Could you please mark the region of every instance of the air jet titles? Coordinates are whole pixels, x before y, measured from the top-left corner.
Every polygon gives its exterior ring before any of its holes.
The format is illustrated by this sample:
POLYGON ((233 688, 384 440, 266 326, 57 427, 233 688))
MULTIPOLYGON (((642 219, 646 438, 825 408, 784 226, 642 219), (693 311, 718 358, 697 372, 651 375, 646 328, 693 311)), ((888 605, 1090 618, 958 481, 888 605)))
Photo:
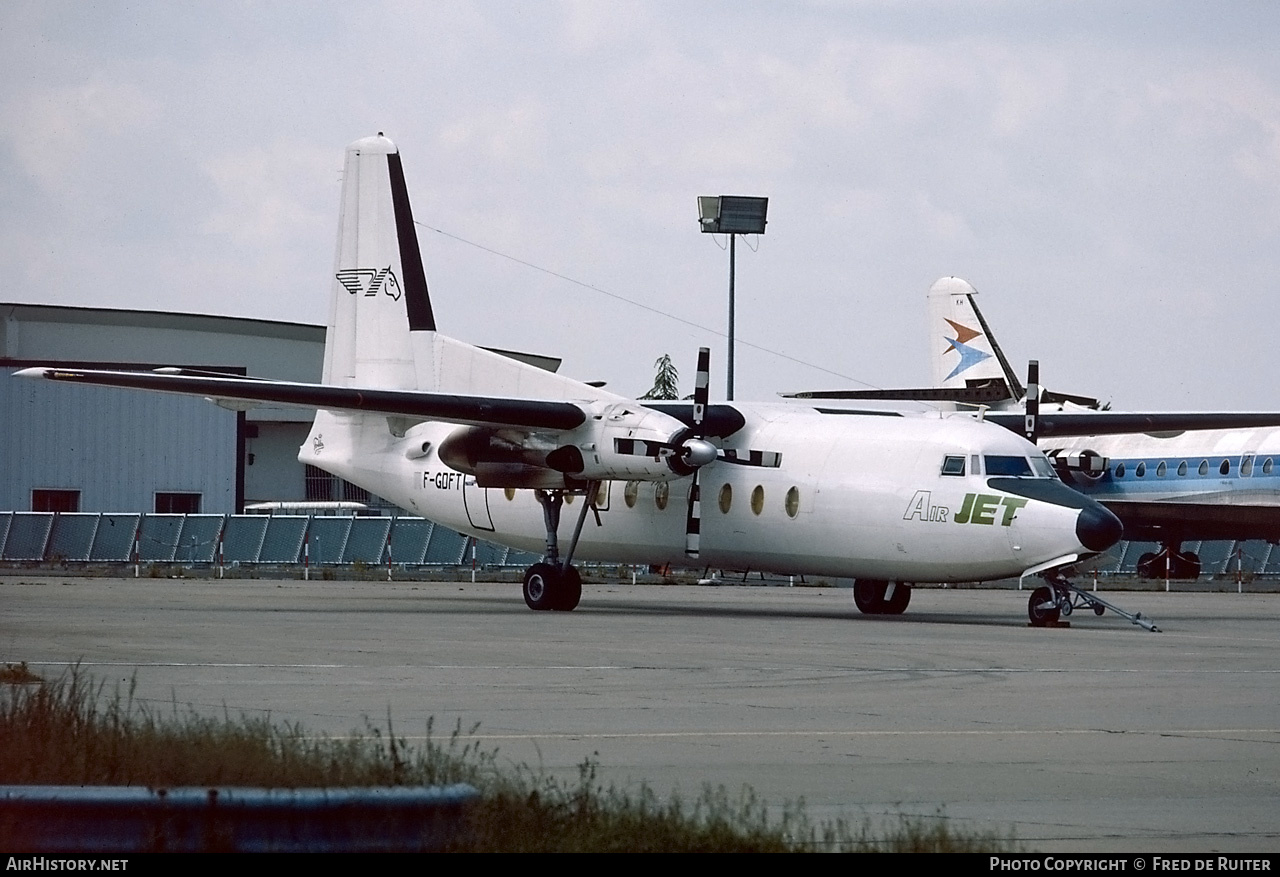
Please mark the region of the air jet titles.
POLYGON ((903 520, 940 521, 952 520, 959 524, 972 524, 993 525, 998 522, 1000 526, 1009 527, 1015 518, 1017 511, 1029 502, 1024 498, 974 493, 967 493, 964 498, 960 510, 952 516, 950 507, 932 504, 930 490, 917 490, 903 515, 903 520))

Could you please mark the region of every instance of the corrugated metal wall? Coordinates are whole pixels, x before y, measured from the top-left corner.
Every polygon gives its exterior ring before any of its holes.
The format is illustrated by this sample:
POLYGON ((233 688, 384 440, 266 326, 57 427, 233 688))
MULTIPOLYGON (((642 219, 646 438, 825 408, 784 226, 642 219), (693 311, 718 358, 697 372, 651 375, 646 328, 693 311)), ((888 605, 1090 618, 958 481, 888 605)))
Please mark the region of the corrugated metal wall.
POLYGON ((52 383, 11 377, 14 369, 0 370, 0 508, 22 510, 31 508, 31 489, 73 489, 81 491, 80 511, 153 510, 155 492, 196 492, 202 495, 200 512, 228 514, 235 512, 236 442, 236 414, 199 398, 52 383))

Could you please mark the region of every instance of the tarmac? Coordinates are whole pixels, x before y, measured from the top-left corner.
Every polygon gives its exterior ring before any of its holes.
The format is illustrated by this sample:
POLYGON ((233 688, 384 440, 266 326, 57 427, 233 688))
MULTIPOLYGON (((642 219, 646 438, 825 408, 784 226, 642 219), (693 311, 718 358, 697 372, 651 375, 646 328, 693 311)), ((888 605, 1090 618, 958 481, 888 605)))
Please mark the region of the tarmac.
POLYGON ((299 722, 315 733, 341 734, 373 724, 413 740, 423 738, 431 718, 437 738, 459 726, 507 761, 574 777, 585 758, 597 762, 602 780, 693 798, 709 783, 736 795, 746 786, 775 807, 802 799, 811 818, 892 821, 900 814, 944 815, 961 827, 1012 834, 1029 849, 1045 852, 1280 853, 1280 593, 1107 592, 1107 600, 1155 620, 1162 632, 1149 633, 1114 615, 1077 611, 1063 628, 1029 628, 1025 594, 1010 590, 918 589, 903 617, 862 616, 845 588, 587 584, 577 611, 532 613, 510 583, 92 578, 14 573, 0 576, 0 657, 53 679, 75 663, 108 686, 136 684, 136 697, 149 704, 299 722))

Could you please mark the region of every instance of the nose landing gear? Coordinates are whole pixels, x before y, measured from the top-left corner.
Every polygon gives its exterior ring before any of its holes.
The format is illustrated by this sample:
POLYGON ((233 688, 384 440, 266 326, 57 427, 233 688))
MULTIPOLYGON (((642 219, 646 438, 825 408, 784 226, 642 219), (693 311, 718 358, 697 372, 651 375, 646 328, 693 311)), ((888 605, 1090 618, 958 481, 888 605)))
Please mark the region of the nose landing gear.
POLYGON ((1152 632, 1159 632, 1159 628, 1149 619, 1143 617, 1141 613, 1130 613, 1104 600, 1093 593, 1087 592, 1075 586, 1060 573, 1045 575, 1047 585, 1036 588, 1028 600, 1028 616, 1032 627, 1046 627, 1056 625, 1063 616, 1070 616, 1076 608, 1089 608, 1100 617, 1108 609, 1127 620, 1152 632))

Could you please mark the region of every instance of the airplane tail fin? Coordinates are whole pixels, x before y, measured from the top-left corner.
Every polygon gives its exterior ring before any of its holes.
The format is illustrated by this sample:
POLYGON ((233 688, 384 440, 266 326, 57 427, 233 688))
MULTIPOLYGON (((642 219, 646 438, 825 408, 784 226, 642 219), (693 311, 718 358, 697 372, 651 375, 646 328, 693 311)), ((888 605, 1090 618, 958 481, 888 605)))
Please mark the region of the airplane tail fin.
POLYGON ((992 334, 974 300, 977 290, 966 281, 955 277, 944 277, 935 282, 928 292, 929 332, 933 386, 943 388, 957 388, 1004 385, 1011 399, 1019 401, 1026 393, 992 334))
POLYGON ((394 142, 380 134, 350 143, 346 152, 331 307, 326 339, 323 383, 343 386, 564 399, 617 398, 610 394, 517 360, 448 337, 437 331, 400 155, 394 142))
POLYGON ((346 150, 331 305, 326 338, 323 381, 327 384, 415 390, 417 382, 410 331, 436 329, 400 158, 393 141, 380 134, 353 142, 346 150))

